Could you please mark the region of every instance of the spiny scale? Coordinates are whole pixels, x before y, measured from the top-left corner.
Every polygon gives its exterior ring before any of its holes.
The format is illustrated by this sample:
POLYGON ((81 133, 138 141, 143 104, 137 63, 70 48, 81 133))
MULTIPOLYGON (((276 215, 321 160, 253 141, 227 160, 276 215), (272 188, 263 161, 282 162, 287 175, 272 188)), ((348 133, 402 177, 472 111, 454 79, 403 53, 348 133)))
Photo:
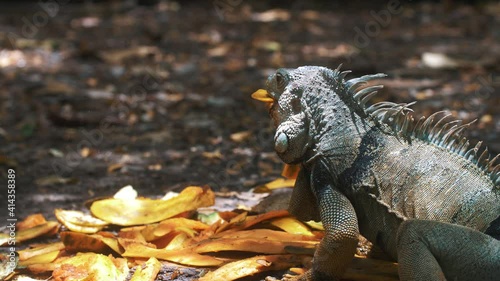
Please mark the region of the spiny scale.
POLYGON ((353 102, 366 114, 376 120, 389 126, 396 137, 402 136, 409 141, 412 139, 419 139, 446 149, 461 156, 474 163, 483 171, 489 175, 496 188, 500 189, 500 164, 495 164, 496 161, 500 159, 500 154, 490 160, 490 155, 486 146, 479 155, 482 143, 478 142, 473 148, 469 148, 469 142, 466 138, 462 136, 463 131, 472 124, 475 120, 469 123, 461 125, 462 120, 453 120, 446 122, 445 120, 451 115, 441 111, 435 113, 426 118, 422 116, 416 123, 410 112, 414 111, 408 108, 416 102, 399 104, 385 101, 376 103, 368 107, 365 104, 384 86, 380 85, 365 87, 360 87, 371 80, 387 77, 381 73, 370 75, 365 75, 358 78, 354 78, 346 81, 345 76, 352 72, 348 70, 340 72, 341 64, 334 72, 334 77, 337 77, 338 81, 343 84, 343 94, 351 98, 353 102), (443 115, 436 123, 434 121, 438 115, 443 115))

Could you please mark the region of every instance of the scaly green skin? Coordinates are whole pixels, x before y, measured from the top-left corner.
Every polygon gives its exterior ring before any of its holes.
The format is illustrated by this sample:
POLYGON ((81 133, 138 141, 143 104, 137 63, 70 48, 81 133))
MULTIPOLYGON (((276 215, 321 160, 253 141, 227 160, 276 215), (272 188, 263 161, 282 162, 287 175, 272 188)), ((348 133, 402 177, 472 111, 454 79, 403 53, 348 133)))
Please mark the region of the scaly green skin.
POLYGON ((406 104, 380 103, 366 108, 366 103, 379 87, 359 89, 358 85, 385 75, 366 76, 345 81, 346 73, 321 67, 308 66, 295 69, 281 69, 269 77, 266 90, 274 102, 269 112, 276 126, 275 150, 285 163, 298 163, 302 165, 290 203, 290 212, 302 220, 321 219, 326 233, 315 254, 313 268, 296 280, 337 280, 341 278, 355 251, 359 232, 380 247, 400 263, 400 280, 472 280, 494 280, 500 276, 500 241, 491 236, 500 236, 500 165, 493 167, 497 158, 490 160, 487 152, 478 155, 479 145, 469 150, 469 142, 459 134, 468 124, 460 126, 457 122, 434 121, 434 116, 414 122, 406 104))

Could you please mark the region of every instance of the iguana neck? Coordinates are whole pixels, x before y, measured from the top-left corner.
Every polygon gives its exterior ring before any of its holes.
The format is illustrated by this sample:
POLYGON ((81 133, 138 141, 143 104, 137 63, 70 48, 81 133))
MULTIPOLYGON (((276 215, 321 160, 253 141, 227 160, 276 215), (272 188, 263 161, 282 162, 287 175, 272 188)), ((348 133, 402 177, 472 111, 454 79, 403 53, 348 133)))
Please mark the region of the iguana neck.
POLYGON ((311 120, 316 120, 310 124, 310 135, 313 136, 313 149, 306 159, 311 159, 320 156, 326 157, 331 163, 336 173, 340 173, 344 170, 350 167, 358 155, 359 147, 364 136, 367 132, 373 129, 378 129, 374 122, 369 119, 361 117, 358 112, 352 109, 336 96, 332 95, 325 95, 328 99, 321 101, 322 104, 314 114, 311 120))

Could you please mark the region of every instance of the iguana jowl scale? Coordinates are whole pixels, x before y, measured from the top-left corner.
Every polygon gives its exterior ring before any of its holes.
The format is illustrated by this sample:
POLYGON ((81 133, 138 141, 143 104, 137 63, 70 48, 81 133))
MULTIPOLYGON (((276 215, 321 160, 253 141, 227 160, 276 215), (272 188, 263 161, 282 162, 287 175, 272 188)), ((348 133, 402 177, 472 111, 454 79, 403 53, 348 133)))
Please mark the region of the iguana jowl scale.
POLYGON ((336 280, 341 278, 354 253, 359 232, 380 247, 399 262, 399 273, 402 280, 500 280, 500 164, 495 166, 500 154, 491 159, 487 149, 481 149, 481 143, 470 149, 468 139, 460 135, 469 124, 461 125, 460 121, 447 121, 448 116, 440 112, 414 122, 409 105, 381 102, 368 106, 369 100, 381 86, 364 87, 365 82, 386 76, 382 74, 368 75, 348 80, 344 79, 349 72, 313 66, 306 66, 295 69, 280 69, 268 79, 266 89, 255 92, 253 98, 271 103, 270 114, 276 126, 274 150, 285 163, 300 163, 302 167, 296 182, 289 208, 290 212, 302 220, 322 220, 325 230, 325 236, 316 251, 312 269, 296 280, 336 280))

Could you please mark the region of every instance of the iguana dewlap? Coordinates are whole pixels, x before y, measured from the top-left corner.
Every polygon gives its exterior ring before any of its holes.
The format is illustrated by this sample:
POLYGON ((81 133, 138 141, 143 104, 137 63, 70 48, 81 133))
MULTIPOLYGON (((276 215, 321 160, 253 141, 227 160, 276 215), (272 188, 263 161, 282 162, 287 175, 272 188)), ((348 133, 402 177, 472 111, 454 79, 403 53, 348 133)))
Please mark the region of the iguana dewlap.
POLYGON ((267 80, 266 90, 258 90, 252 97, 271 104, 270 113, 276 127, 274 142, 276 152, 283 161, 290 164, 302 164, 290 204, 290 212, 302 220, 322 220, 325 230, 325 236, 316 251, 312 269, 296 280, 339 280, 354 255, 359 232, 377 245, 399 262, 399 273, 402 280, 500 280, 500 223, 500 165, 493 166, 500 155, 490 160, 488 150, 480 148, 480 143, 472 148, 461 133, 469 124, 461 125, 460 121, 446 121, 447 116, 440 112, 414 122, 407 104, 380 102, 368 107, 367 103, 381 86, 363 87, 368 81, 386 76, 379 74, 344 80, 349 71, 331 70, 323 67, 306 66, 295 69, 280 69, 267 80))

